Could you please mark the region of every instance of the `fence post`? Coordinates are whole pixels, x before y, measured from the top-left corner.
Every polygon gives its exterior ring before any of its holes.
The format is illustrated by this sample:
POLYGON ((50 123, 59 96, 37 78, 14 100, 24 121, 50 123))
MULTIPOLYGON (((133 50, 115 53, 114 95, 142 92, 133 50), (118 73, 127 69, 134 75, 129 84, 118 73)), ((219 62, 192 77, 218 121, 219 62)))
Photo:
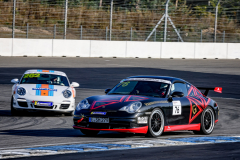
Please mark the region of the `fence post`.
POLYGON ((106 40, 107 42, 108 32, 108 27, 106 27, 106 40))
POLYGON ((26 38, 28 39, 29 26, 28 22, 27 24, 27 28, 26 33, 26 38))
POLYGON ((156 42, 156 31, 155 29, 154 36, 154 42, 156 42))
POLYGON ((201 30, 201 40, 200 40, 202 43, 202 37, 203 39, 202 34, 202 28, 201 30))
POLYGON ((54 30, 53 39, 55 39, 56 35, 56 23, 54 26, 54 30))
MULTIPOLYGON (((178 43, 180 39, 178 35, 178 43)), ((178 31, 180 35, 180 28, 178 31)))
POLYGON ((218 11, 218 7, 221 0, 218 0, 218 2, 216 8, 215 18, 215 22, 214 35, 214 41, 216 44, 216 39, 217 27, 217 23, 218 11))
POLYGON ((164 35, 164 42, 166 42, 167 36, 167 26, 168 12, 168 8, 169 0, 167 0, 166 4, 165 13, 165 22, 164 35))
POLYGON ((64 22, 65 20, 64 29, 64 39, 66 39, 67 25, 67 18, 68 4, 68 0, 65 0, 65 18, 64 22))
POLYGON ((16 4, 16 0, 14 0, 13 3, 13 16, 12 29, 12 38, 16 37, 15 36, 15 18, 16 4))
POLYGON ((225 41, 225 31, 223 31, 223 44, 225 41))
POLYGON ((130 37, 130 41, 132 41, 132 28, 131 26, 130 37))
POLYGON ((80 27, 80 40, 82 40, 82 24, 80 27))
POLYGON ((112 27, 112 18, 113 4, 113 0, 111 0, 111 5, 110 18, 110 36, 109 40, 111 41, 112 27))

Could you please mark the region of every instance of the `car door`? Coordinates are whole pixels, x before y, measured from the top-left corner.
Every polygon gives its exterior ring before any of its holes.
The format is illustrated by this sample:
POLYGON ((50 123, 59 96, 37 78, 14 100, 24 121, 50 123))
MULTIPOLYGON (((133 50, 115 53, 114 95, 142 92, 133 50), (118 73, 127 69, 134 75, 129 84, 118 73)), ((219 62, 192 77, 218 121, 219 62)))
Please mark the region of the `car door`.
POLYGON ((188 96, 187 88, 186 83, 182 82, 177 82, 172 84, 170 94, 171 95, 175 92, 181 92, 185 95, 182 97, 172 97, 172 102, 169 103, 170 107, 170 114, 168 120, 168 125, 175 125, 188 124, 189 120, 189 114, 190 110, 188 98, 187 100, 186 96, 188 96))

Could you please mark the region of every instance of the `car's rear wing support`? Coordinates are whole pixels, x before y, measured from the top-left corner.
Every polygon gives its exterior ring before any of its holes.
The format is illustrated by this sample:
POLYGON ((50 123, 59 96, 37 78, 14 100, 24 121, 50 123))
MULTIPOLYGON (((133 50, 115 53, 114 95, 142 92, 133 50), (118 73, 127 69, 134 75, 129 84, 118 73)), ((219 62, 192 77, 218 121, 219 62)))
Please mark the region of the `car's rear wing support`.
POLYGON ((206 96, 207 96, 209 92, 209 90, 214 90, 215 92, 222 93, 222 87, 208 88, 210 87, 196 87, 200 90, 204 90, 206 91, 202 94, 206 96))

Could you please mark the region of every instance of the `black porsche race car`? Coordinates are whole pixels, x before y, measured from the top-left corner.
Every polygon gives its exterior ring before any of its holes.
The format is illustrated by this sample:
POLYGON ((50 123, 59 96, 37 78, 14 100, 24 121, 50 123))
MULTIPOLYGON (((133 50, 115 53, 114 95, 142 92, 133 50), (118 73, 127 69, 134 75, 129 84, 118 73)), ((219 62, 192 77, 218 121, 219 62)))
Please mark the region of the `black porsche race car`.
POLYGON ((219 87, 213 88, 196 87, 184 80, 172 77, 152 76, 133 76, 122 80, 114 88, 105 90, 106 95, 96 96, 89 97, 83 100, 77 105, 73 119, 74 123, 73 129, 79 129, 83 134, 92 136, 97 134, 101 131, 110 131, 147 134, 149 136, 155 137, 159 136, 164 132, 187 130, 194 131, 194 133, 208 134, 212 134, 215 124, 218 122, 219 108, 215 101, 207 97, 209 90, 213 90, 220 93, 222 92, 222 88, 219 87), (204 93, 200 93, 199 89, 205 91, 204 93))

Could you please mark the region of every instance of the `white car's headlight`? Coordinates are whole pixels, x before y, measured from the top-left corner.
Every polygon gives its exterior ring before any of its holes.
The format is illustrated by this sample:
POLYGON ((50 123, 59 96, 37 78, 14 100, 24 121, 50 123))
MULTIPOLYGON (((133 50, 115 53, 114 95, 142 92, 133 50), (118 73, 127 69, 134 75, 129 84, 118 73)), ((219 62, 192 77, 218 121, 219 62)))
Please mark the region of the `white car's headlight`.
POLYGON ((83 100, 77 105, 76 110, 78 111, 82 109, 89 109, 90 105, 87 100, 88 99, 85 99, 83 100))
POLYGON ((135 113, 136 112, 141 108, 142 104, 141 102, 135 102, 133 103, 132 103, 127 106, 122 107, 120 110, 121 111, 125 111, 129 113, 135 113))
POLYGON ((17 89, 17 94, 21 96, 24 96, 26 94, 26 90, 22 87, 21 87, 17 89))
POLYGON ((65 98, 69 98, 72 94, 71 91, 67 90, 65 90, 64 92, 63 90, 63 95, 65 98))

